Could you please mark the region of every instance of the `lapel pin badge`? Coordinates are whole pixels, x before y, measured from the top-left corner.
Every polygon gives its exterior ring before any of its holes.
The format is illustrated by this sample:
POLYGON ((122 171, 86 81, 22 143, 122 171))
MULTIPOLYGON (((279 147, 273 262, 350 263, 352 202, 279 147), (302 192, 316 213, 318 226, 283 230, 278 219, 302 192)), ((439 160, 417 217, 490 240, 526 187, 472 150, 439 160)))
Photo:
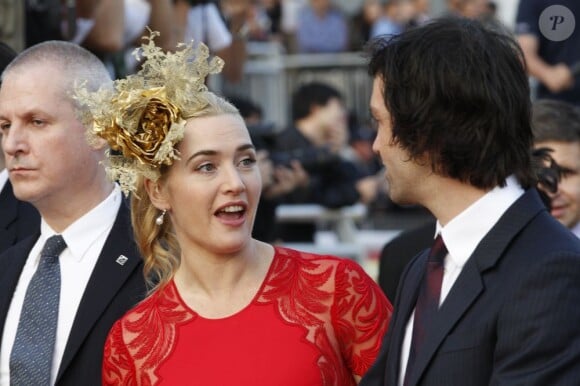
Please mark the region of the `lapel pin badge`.
POLYGON ((128 258, 126 256, 122 255, 121 255, 116 259, 116 263, 122 266, 128 261, 128 258))

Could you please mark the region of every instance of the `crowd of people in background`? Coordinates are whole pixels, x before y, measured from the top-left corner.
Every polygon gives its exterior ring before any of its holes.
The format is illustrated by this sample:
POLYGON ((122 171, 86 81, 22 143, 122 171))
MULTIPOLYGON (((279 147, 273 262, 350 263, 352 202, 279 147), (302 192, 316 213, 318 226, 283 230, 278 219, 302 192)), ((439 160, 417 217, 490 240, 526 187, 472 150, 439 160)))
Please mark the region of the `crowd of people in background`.
MULTIPOLYGON (((305 52, 310 53, 356 51, 361 50, 369 39, 378 35, 400 33, 409 27, 422 24, 432 18, 429 0, 363 0, 354 11, 343 2, 328 0, 172 0, 152 1, 148 0, 98 1, 78 0, 64 4, 57 0, 23 2, 25 18, 23 31, 25 48, 44 40, 57 39, 68 40, 79 44, 117 65, 121 59, 128 60, 126 69, 117 68, 119 78, 126 71, 134 70, 134 62, 125 55, 138 45, 147 28, 160 32, 160 47, 167 50, 173 49, 176 43, 193 39, 205 42, 213 52, 227 59, 229 53, 243 64, 243 47, 235 47, 237 41, 279 41, 287 53, 305 52)), ((495 3, 490 0, 448 0, 448 13, 482 20, 494 17, 495 3)), ((237 66, 240 64, 227 60, 225 65, 237 66)))
MULTIPOLYGON (((499 4, 491 0, 446 0, 445 11, 434 14, 430 0, 363 0, 355 2, 332 0, 149 0, 98 1, 80 0, 65 3, 59 0, 25 1, 11 9, 6 6, 2 13, 18 15, 22 11, 25 19, 21 24, 22 46, 11 47, 17 51, 44 40, 58 39, 67 40, 81 45, 94 53, 105 62, 114 78, 122 77, 135 71, 138 65, 133 52, 150 30, 159 31, 159 46, 165 50, 173 50, 178 42, 199 41, 206 43, 211 51, 225 60, 223 78, 228 82, 236 83, 242 80, 245 62, 253 53, 247 48, 250 42, 276 42, 284 53, 335 53, 361 51, 370 40, 379 36, 393 36, 442 15, 451 15, 479 20, 492 27, 516 35, 526 57, 529 74, 539 82, 536 94, 539 98, 547 96, 578 103, 578 63, 580 59, 576 45, 578 41, 577 32, 567 39, 554 40, 545 36, 539 31, 538 20, 543 9, 552 4, 545 0, 520 0, 513 25, 505 26, 497 16, 499 4)), ((579 11, 577 2, 567 0, 559 3, 574 14, 579 11)), ((10 43, 9 26, 0 26, 0 40, 10 43)))

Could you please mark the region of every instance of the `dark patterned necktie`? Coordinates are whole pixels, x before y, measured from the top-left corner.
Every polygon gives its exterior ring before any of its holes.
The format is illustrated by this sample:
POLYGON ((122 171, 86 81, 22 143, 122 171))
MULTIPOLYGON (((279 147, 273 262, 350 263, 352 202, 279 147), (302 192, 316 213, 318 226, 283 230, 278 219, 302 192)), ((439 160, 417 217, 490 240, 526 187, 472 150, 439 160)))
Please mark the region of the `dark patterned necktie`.
POLYGON ((408 384, 416 356, 425 341, 427 331, 429 326, 438 310, 439 306, 444 269, 444 259, 448 252, 446 247, 440 235, 438 235, 429 253, 427 262, 426 271, 423 282, 421 286, 415 309, 412 338, 408 360, 405 375, 405 380, 404 385, 408 384))
POLYGON ((57 328, 61 279, 60 274, 59 255, 67 246, 61 235, 54 235, 47 240, 42 250, 39 265, 27 288, 19 321, 15 340, 10 357, 10 386, 49 385, 57 328))

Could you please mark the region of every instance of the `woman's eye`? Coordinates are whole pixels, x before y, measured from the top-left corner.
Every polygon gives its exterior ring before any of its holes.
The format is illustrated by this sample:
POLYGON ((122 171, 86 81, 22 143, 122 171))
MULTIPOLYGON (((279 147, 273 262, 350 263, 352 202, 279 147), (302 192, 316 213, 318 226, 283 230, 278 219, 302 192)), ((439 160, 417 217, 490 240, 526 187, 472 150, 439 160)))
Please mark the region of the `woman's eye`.
POLYGON ((204 172, 210 172, 214 170, 215 170, 215 168, 213 164, 207 163, 199 166, 196 170, 204 172))

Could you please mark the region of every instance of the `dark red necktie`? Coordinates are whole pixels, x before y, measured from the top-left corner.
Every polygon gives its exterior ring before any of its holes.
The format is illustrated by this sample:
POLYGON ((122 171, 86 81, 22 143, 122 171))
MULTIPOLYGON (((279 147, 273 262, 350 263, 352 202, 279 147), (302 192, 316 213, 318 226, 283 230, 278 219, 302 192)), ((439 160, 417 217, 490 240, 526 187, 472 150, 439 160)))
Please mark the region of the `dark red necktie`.
POLYGON ((415 309, 412 338, 405 376, 404 386, 408 383, 415 359, 425 340, 429 324, 438 310, 439 305, 444 268, 444 259, 448 252, 446 247, 440 235, 438 235, 429 253, 424 279, 419 292, 415 309))

